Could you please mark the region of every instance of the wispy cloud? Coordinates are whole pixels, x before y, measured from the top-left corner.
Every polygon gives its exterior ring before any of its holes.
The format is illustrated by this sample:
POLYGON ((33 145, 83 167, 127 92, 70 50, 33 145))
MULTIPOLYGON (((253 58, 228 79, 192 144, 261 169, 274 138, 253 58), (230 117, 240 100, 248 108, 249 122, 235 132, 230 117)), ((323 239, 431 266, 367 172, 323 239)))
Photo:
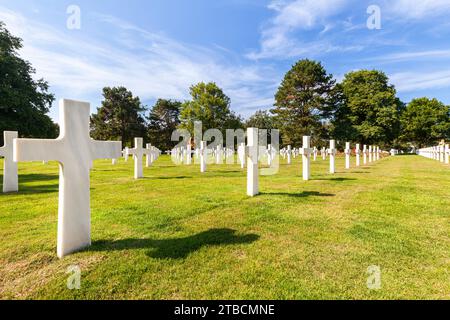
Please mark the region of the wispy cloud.
POLYGON ((162 34, 154 33, 140 28, 130 23, 111 16, 97 14, 92 16, 101 23, 107 24, 107 29, 118 35, 113 43, 106 43, 83 34, 83 30, 75 35, 69 31, 56 29, 48 25, 35 22, 16 12, 0 7, 0 20, 4 20, 11 32, 23 38, 25 43, 21 54, 30 61, 37 70, 38 76, 48 80, 52 88, 73 98, 84 100, 91 99, 100 100, 101 90, 104 86, 125 86, 145 100, 160 98, 183 99, 188 98, 189 86, 201 81, 216 81, 232 99, 232 106, 237 112, 247 115, 257 107, 266 107, 273 103, 273 92, 265 91, 266 86, 274 86, 278 81, 272 68, 255 64, 228 63, 226 52, 220 49, 212 49, 178 42, 162 34))
POLYGON ((400 92, 425 91, 431 89, 438 89, 443 88, 450 87, 450 71, 446 70, 447 71, 433 71, 419 72, 421 71, 405 72, 395 73, 390 75, 390 81, 395 85, 396 89, 400 92))
POLYGON ((385 7, 389 13, 393 14, 401 18, 408 19, 421 19, 427 17, 439 16, 447 14, 450 12, 450 1, 446 0, 390 0, 386 2, 385 7))
POLYGON ((310 41, 302 40, 292 34, 297 31, 307 31, 317 27, 321 29, 318 33, 322 35, 333 29, 336 23, 328 21, 330 17, 332 17, 341 12, 350 0, 297 0, 293 1, 274 0, 267 7, 275 12, 275 16, 263 27, 261 34, 261 47, 259 51, 248 54, 249 59, 258 59, 280 57, 288 58, 298 56, 307 53, 311 54, 324 53, 335 51, 359 50, 360 46, 352 46, 334 45, 325 40, 310 41))

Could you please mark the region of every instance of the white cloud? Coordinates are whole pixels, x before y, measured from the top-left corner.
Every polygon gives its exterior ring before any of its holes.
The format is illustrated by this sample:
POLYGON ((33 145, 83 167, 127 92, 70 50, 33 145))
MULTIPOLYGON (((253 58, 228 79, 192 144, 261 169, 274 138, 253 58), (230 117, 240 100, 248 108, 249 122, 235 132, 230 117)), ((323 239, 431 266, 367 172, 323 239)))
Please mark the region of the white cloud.
POLYGON ((390 0, 386 2, 385 8, 394 14, 401 18, 417 19, 421 19, 427 17, 442 15, 450 13, 450 0, 390 0))
POLYGON ((0 7, 0 20, 5 21, 9 30, 14 34, 24 39, 24 47, 21 51, 21 55, 32 63, 37 71, 37 75, 46 79, 54 90, 67 98, 100 100, 102 87, 124 85, 144 100, 160 98, 187 99, 190 85, 203 81, 216 81, 230 97, 234 110, 247 116, 256 107, 269 107, 273 101, 273 91, 265 91, 266 86, 276 86, 277 81, 272 68, 245 64, 228 64, 224 51, 220 49, 213 50, 208 48, 180 43, 164 35, 153 33, 111 16, 94 15, 99 22, 107 24, 109 30, 113 36, 114 42, 103 42, 98 39, 91 38, 81 30, 76 32, 65 30, 58 30, 48 25, 31 20, 16 12, 0 7))
POLYGON ((261 49, 257 52, 252 52, 247 56, 251 59, 255 59, 279 57, 292 57, 307 53, 331 52, 332 51, 351 50, 354 48, 332 45, 326 41, 316 41, 312 42, 300 41, 292 36, 292 32, 300 30, 309 30, 315 27, 320 26, 322 30, 321 34, 325 34, 335 25, 327 21, 327 19, 341 12, 348 2, 348 0, 304 0, 286 1, 274 0, 269 4, 268 8, 276 12, 276 14, 263 29, 261 35, 261 49))
POLYGON ((450 71, 446 70, 447 71, 435 71, 419 72, 421 71, 393 73, 389 76, 390 82, 394 84, 396 88, 399 92, 407 92, 420 91, 432 89, 438 89, 450 87, 450 71))

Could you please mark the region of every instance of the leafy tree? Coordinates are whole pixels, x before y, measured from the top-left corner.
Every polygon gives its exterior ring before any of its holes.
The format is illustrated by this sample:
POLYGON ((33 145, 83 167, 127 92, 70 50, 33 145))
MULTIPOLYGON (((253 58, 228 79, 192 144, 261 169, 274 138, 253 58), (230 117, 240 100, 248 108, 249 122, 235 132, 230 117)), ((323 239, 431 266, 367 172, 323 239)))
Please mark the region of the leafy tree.
POLYGON ((163 99, 158 99, 156 103, 151 110, 148 118, 149 122, 148 127, 148 137, 150 142, 162 150, 169 150, 175 146, 176 142, 171 142, 171 136, 173 131, 177 128, 180 123, 179 116, 182 102, 163 99))
POLYGON ((328 74, 320 62, 313 61, 306 59, 297 62, 286 74, 275 96, 275 107, 272 111, 276 116, 276 120, 280 127, 283 143, 300 146, 304 135, 311 135, 315 140, 324 135, 324 124, 328 119, 333 109, 332 105, 335 101, 335 97, 333 97, 335 82, 332 75, 328 74))
POLYGON ((436 99, 431 99, 424 97, 422 98, 413 99, 406 107, 401 116, 401 125, 402 129, 401 138, 402 141, 411 143, 420 148, 438 143, 441 139, 450 139, 450 106, 447 106, 436 99))
POLYGON ((257 110, 245 123, 246 128, 252 127, 256 128, 265 129, 276 129, 276 123, 274 117, 267 111, 257 110))
POLYGON ((388 78, 383 72, 375 70, 362 70, 346 74, 342 84, 342 91, 344 96, 345 104, 341 105, 336 112, 334 120, 334 129, 341 134, 342 138, 368 144, 377 144, 384 146, 392 144, 398 138, 400 127, 400 114, 405 105, 396 97, 396 91, 393 85, 388 84, 388 78))
MULTIPOLYGON (((43 79, 33 80, 32 76, 35 72, 30 63, 22 59, 18 55, 18 50, 22 48, 22 39, 12 36, 5 27, 4 23, 0 21, 0 128, 0 132, 7 130, 18 131, 21 137, 40 138, 55 138, 58 134, 58 126, 47 115, 54 100, 53 94, 48 93, 49 85, 43 79)), ((0 134, 0 145, 3 145, 3 135, 0 134)))
POLYGON ((230 98, 213 82, 207 83, 201 82, 190 87, 190 93, 192 100, 184 102, 181 108, 180 117, 181 123, 180 127, 189 130, 193 135, 194 123, 196 121, 201 121, 204 129, 210 129, 215 128, 223 131, 226 129, 234 129, 242 127, 242 121, 239 116, 233 113, 230 108, 230 98))
POLYGON ((146 137, 146 129, 144 117, 141 114, 145 111, 145 107, 141 103, 139 97, 134 97, 132 93, 123 87, 105 87, 103 90, 104 99, 100 108, 97 108, 97 113, 91 116, 91 134, 94 139, 111 140, 121 140, 123 146, 127 145, 131 146, 134 137, 146 137))

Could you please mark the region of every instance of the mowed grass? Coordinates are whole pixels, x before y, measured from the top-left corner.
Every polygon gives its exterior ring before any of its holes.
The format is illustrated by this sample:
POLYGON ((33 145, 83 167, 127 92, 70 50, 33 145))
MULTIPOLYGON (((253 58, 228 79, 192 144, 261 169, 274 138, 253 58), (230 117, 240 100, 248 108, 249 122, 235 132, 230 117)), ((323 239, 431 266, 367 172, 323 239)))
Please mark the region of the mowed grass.
POLYGON ((238 165, 208 165, 208 173, 200 174, 199 165, 175 166, 167 156, 162 156, 152 167, 144 169, 145 179, 133 180, 133 160, 112 166, 110 161, 96 161, 91 176, 92 247, 59 260, 56 256, 56 243, 58 188, 58 168, 56 163, 19 163, 20 193, 0 195, 0 299, 15 299, 450 299, 450 167, 418 156, 401 156, 385 158, 370 165, 345 170, 343 157, 337 159, 337 175, 328 175, 328 160, 312 162, 312 181, 304 182, 301 178, 301 160, 297 157, 290 166, 282 160, 278 175, 260 177, 260 195, 252 198, 246 196, 246 174, 238 165), (367 289, 367 268, 373 265, 381 267, 381 290, 367 289), (68 268, 72 264, 81 268, 81 290, 67 289, 68 268))

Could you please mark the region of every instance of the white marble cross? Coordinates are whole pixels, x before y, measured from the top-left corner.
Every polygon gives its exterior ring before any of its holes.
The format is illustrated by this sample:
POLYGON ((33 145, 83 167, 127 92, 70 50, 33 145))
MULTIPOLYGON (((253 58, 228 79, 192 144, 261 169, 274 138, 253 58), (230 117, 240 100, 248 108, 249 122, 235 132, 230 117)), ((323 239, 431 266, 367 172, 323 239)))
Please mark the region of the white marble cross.
POLYGON ((363 145, 363 164, 366 165, 367 163, 367 153, 368 153, 367 149, 367 145, 363 145))
POLYGON ((336 172, 335 167, 335 159, 336 151, 337 151, 335 147, 335 140, 330 140, 330 146, 328 152, 330 156, 330 173, 333 174, 336 172))
POLYGON ((271 144, 268 144, 266 152, 267 156, 267 165, 270 167, 272 163, 272 148, 271 144))
POLYGON ((360 148, 360 144, 356 144, 355 150, 356 156, 356 166, 359 167, 360 165, 360 155, 361 151, 360 148))
POLYGON ((380 149, 378 145, 376 148, 376 160, 378 161, 380 158, 380 149))
POLYGON ((346 169, 350 169, 350 157, 351 155, 350 142, 346 142, 345 151, 344 149, 345 155, 345 167, 346 169))
POLYGON ((149 143, 146 144, 146 149, 150 151, 146 154, 146 167, 150 167, 152 165, 153 161, 153 154, 154 154, 152 145, 149 143))
POLYGON ((192 161, 192 148, 191 144, 188 144, 186 148, 186 165, 191 165, 192 161))
POLYGON ((134 148, 128 150, 129 154, 133 155, 134 161, 134 178, 136 179, 143 178, 143 156, 146 155, 148 156, 151 152, 151 150, 145 149, 143 147, 143 138, 139 137, 134 139, 134 148))
POLYGON ((259 150, 258 143, 259 143, 258 138, 258 128, 247 128, 247 148, 246 152, 247 156, 247 196, 254 196, 259 193, 258 158, 258 148, 259 150))
POLYGON ((4 131, 4 146, 0 148, 0 156, 4 157, 3 174, 3 192, 5 193, 18 191, 18 168, 17 163, 13 161, 13 140, 18 137, 18 132, 12 131, 4 131))
POLYGON ((240 161, 241 169, 244 169, 245 167, 245 160, 246 156, 245 153, 246 147, 244 141, 242 144, 241 142, 238 148, 238 157, 240 161))
POLYGON ((317 159, 317 155, 318 151, 316 147, 314 147, 313 150, 313 160, 316 161, 317 159))
POLYGON ((207 142, 205 141, 201 141, 200 148, 200 172, 202 173, 206 172, 207 164, 208 151, 207 146, 207 142))
POLYGON ((373 160, 373 149, 372 145, 369 145, 369 152, 368 150, 369 156, 369 162, 370 164, 373 160))
POLYGON ((307 181, 308 180, 310 179, 310 157, 313 150, 310 146, 310 142, 311 138, 310 136, 303 136, 303 146, 300 150, 300 154, 302 155, 302 166, 303 180, 307 181))
POLYGON ((291 164, 292 151, 291 146, 292 145, 288 145, 287 148, 287 164, 291 164))
POLYGON ((122 152, 124 159, 125 162, 128 162, 129 154, 129 148, 127 147, 126 146, 122 152))
POLYGON ((324 147, 322 147, 321 152, 322 156, 322 160, 326 160, 326 148, 324 147))
POLYGON ((222 147, 221 145, 217 145, 216 150, 216 164, 221 164, 223 163, 222 156, 222 147))
POLYGON ((448 144, 446 144, 445 147, 445 164, 449 164, 450 162, 450 145, 448 144))
POLYGON ((103 141, 96 141, 90 138, 89 134, 90 112, 90 104, 71 100, 61 100, 59 104, 60 124, 60 136, 56 139, 14 139, 14 161, 44 161, 55 160, 59 162, 60 174, 57 253, 59 258, 90 245, 91 241, 90 234, 90 171, 91 163, 96 159, 109 159, 121 157, 121 142, 103 141))

